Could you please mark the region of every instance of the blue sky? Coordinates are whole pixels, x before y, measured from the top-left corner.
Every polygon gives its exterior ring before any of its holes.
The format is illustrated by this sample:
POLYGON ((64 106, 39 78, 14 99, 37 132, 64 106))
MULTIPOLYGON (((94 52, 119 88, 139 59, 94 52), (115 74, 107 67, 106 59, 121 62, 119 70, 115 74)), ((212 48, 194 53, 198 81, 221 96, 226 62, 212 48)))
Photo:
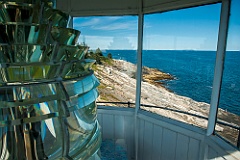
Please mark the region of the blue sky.
MULTIPOLYGON (((199 7, 174 11, 162 13, 148 14, 144 16, 144 32, 143 49, 154 50, 159 49, 174 50, 172 49, 181 50, 189 49, 200 50, 216 50, 217 44, 218 27, 219 27, 221 4, 215 4, 213 5, 203 6, 199 7)), ((92 49, 100 48, 101 49, 137 49, 137 38, 138 16, 99 16, 97 17, 88 17, 74 18, 74 28, 81 31, 81 35, 79 39, 80 43, 84 41, 92 49)), ((233 0, 231 12, 229 33, 227 50, 240 50, 240 0, 233 0)))

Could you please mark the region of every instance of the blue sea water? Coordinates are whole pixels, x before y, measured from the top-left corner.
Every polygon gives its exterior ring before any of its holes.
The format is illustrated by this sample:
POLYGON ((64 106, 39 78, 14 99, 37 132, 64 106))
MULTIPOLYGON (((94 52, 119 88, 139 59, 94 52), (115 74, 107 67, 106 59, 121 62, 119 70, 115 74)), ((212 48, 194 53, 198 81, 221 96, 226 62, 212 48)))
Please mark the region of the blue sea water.
MULTIPOLYGON (((180 51, 172 50, 144 50, 143 53, 143 65, 153 68, 156 68, 164 72, 169 73, 175 77, 175 79, 170 81, 165 82, 165 86, 170 90, 180 95, 189 97, 197 101, 205 102, 210 103, 212 87, 214 72, 214 68, 216 55, 216 51, 200 51, 184 50, 180 51)), ((224 72, 222 85, 221 96, 219 104, 220 108, 224 109, 230 112, 240 115, 240 52, 238 51, 228 51, 226 54, 224 72)), ((137 54, 135 50, 107 50, 103 52, 106 54, 111 53, 114 59, 120 59, 128 61, 136 64, 137 58, 137 54)))

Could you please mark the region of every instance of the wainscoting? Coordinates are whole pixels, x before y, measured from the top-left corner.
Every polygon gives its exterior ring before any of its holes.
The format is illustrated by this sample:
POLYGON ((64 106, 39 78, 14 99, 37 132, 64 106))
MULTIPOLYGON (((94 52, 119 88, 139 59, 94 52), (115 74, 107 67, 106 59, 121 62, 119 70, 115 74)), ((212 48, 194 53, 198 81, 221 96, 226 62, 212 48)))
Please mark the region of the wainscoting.
POLYGON ((133 159, 144 160, 186 160, 219 159, 240 159, 240 152, 217 136, 206 136, 206 130, 198 127, 174 120, 152 113, 146 111, 140 110, 135 119, 135 111, 133 108, 103 107, 99 106, 98 113, 98 120, 101 126, 103 140, 113 140, 118 145, 120 145, 127 150, 127 155, 129 160, 133 159))

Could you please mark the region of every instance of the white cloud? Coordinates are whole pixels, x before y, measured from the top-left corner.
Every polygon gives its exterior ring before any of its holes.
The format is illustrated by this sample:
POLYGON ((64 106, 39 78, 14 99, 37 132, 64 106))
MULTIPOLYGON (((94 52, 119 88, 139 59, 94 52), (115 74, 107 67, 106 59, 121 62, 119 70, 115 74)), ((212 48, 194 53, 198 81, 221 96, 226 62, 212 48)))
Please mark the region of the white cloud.
POLYGON ((95 17, 89 18, 75 19, 74 26, 74 28, 78 29, 83 31, 82 32, 81 36, 79 39, 79 43, 83 42, 83 41, 93 49, 95 49, 99 47, 101 49, 136 49, 137 47, 137 19, 131 19, 123 17, 119 17, 115 16, 117 17, 95 17))
POLYGON ((82 27, 87 27, 97 25, 102 22, 101 21, 99 18, 92 18, 89 20, 81 23, 75 22, 74 21, 74 26, 75 28, 82 27))
POLYGON ((132 45, 133 49, 137 50, 137 46, 138 40, 137 36, 133 36, 131 37, 127 37, 127 38, 132 45))
POLYGON ((113 21, 125 18, 121 16, 111 16, 109 17, 105 17, 106 20, 113 21))
POLYGON ((123 18, 125 17, 96 17, 92 18, 81 18, 87 20, 83 22, 78 22, 78 18, 77 17, 74 21, 74 28, 78 28, 87 27, 93 30, 114 31, 112 30, 137 30, 137 20, 127 20, 123 18))
POLYGON ((114 23, 106 25, 96 26, 95 25, 94 29, 99 30, 111 31, 116 30, 135 30, 137 29, 135 24, 130 22, 123 22, 121 23, 114 23))
POLYGON ((137 37, 121 37, 103 36, 96 36, 84 35, 86 36, 81 36, 85 38, 80 38, 78 42, 81 43, 84 41, 90 48, 94 50, 98 48, 103 49, 132 49, 136 50, 137 48, 137 37))
MULTIPOLYGON (((206 39, 204 38, 188 37, 180 36, 176 36, 158 35, 150 35, 144 37, 143 45, 143 49, 152 50, 152 49, 165 50, 173 50, 171 49, 178 50, 184 50, 189 49, 202 50, 206 48, 206 39)), ((212 43, 210 43, 210 44, 207 48, 207 50, 214 50, 216 46, 214 45, 211 46, 212 43)))
POLYGON ((130 41, 128 37, 118 36, 114 37, 113 36, 113 40, 108 47, 108 49, 128 49, 133 50, 131 49, 136 49, 135 45, 134 47, 133 45, 130 41))
MULTIPOLYGON (((98 49, 96 48, 104 49, 108 49, 108 47, 113 40, 113 37, 103 36, 94 36, 86 35, 84 36, 85 42, 90 48, 91 49, 98 49)), ((79 43, 83 42, 83 40, 81 39, 79 39, 79 43)))

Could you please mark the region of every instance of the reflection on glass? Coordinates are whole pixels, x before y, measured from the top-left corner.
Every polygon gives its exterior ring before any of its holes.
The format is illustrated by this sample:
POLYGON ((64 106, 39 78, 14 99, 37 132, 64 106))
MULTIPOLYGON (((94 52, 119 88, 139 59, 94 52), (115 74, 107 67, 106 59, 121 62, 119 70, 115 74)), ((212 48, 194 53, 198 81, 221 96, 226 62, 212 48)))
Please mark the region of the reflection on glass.
POLYGON ((67 63, 62 71, 62 76, 65 78, 74 78, 78 77, 83 76, 90 73, 92 71, 90 70, 91 66, 95 63, 95 60, 90 59, 86 59, 84 60, 78 61, 71 63, 67 63))
MULTIPOLYGON (((1 101, 8 101, 3 103, 14 102, 22 102, 31 100, 32 102, 34 99, 35 103, 39 102, 43 97, 43 99, 47 98, 53 100, 55 100, 50 98, 51 97, 52 97, 56 99, 57 96, 60 99, 64 99, 65 97, 63 91, 61 91, 61 87, 58 83, 54 82, 54 83, 43 84, 25 85, 23 86, 17 85, 13 88, 10 87, 12 86, 7 86, 1 87, 1 101)), ((15 103, 10 103, 13 104, 15 103)))
POLYGON ((2 2, 0 5, 0 22, 5 23, 12 23, 16 22, 21 23, 35 23, 37 24, 41 22, 42 23, 48 24, 50 21, 53 26, 67 27, 69 19, 69 15, 58 10, 50 8, 50 6, 45 6, 43 9, 43 14, 40 18, 39 14, 41 11, 40 3, 32 4, 30 1, 28 5, 26 2, 22 3, 23 2, 17 2, 15 3, 11 1, 12 2, 2 2))
POLYGON ((82 94, 87 92, 94 88, 95 88, 100 84, 98 80, 94 75, 89 75, 91 76, 83 77, 84 78, 77 80, 79 81, 64 81, 63 84, 69 96, 73 96, 82 94))
POLYGON ((11 45, 3 44, 1 45, 0 46, 0 62, 3 63, 19 63, 24 64, 36 62, 52 62, 56 63, 60 61, 64 61, 81 60, 85 55, 89 47, 85 46, 77 45, 78 46, 70 45, 50 45, 52 44, 46 45, 41 45, 21 44, 13 44, 11 45))
POLYGON ((1 30, 0 39, 0 43, 15 44, 29 43, 30 44, 46 44, 46 40, 47 35, 48 25, 30 24, 21 24, 13 23, 11 24, 0 24, 0 32, 1 30))
POLYGON ((40 7, 36 5, 37 6, 34 6, 30 4, 26 4, 22 3, 23 4, 9 3, 4 3, 2 2, 0 6, 0 16, 1 14, 0 22, 4 23, 19 22, 34 23, 38 23, 40 22, 39 15, 40 11, 40 7), (18 14, 21 13, 23 14, 18 14))
POLYGON ((64 61, 79 60, 83 59, 88 49, 88 47, 86 46, 77 45, 77 46, 64 45, 60 45, 57 53, 53 59, 53 61, 64 61))
POLYGON ((47 7, 45 7, 44 10, 43 18, 45 22, 46 21, 45 23, 48 23, 49 20, 52 24, 54 26, 67 27, 69 18, 69 15, 58 10, 47 7))
POLYGON ((51 30, 51 38, 52 38, 50 42, 50 43, 54 43, 52 42, 56 41, 61 44, 71 45, 75 45, 80 34, 80 31, 69 28, 65 28, 54 26, 53 26, 51 30))
POLYGON ((58 71, 59 65, 46 65, 42 64, 44 65, 26 66, 12 66, 5 68, 0 68, 1 74, 0 83, 14 82, 18 82, 33 81, 44 79, 52 79, 56 77, 58 71))

